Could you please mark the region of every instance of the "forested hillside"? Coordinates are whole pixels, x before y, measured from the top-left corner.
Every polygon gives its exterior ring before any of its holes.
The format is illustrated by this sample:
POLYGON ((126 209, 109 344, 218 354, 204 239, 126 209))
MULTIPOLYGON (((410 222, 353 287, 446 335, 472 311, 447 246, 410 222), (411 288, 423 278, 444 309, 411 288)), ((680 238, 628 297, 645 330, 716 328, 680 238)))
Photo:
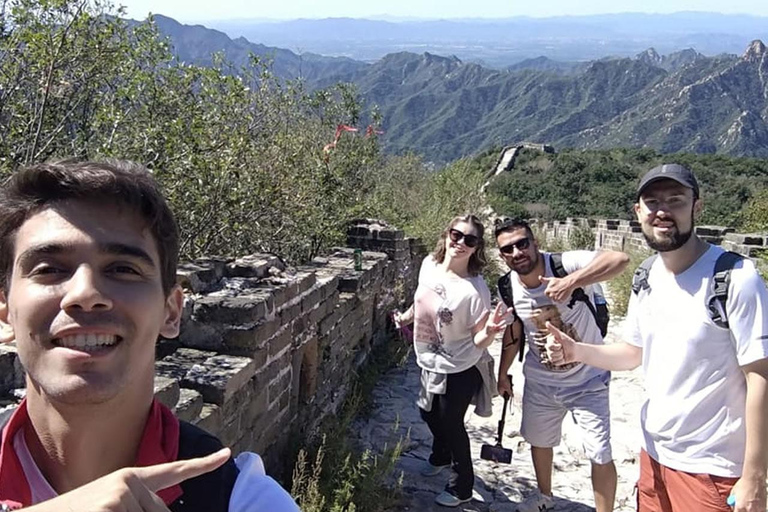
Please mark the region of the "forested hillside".
MULTIPOLYGON (((569 150, 553 154, 526 149, 521 152, 512 171, 500 175, 492 180, 488 189, 489 201, 497 212, 528 217, 563 219, 567 217, 595 217, 625 219, 634 219, 632 208, 636 200, 636 187, 640 176, 658 164, 676 162, 690 167, 699 178, 704 208, 698 223, 729 226, 747 230, 768 230, 768 215, 758 213, 768 205, 765 192, 768 188, 768 160, 730 157, 721 155, 662 154, 652 150, 615 149, 611 150, 569 150)), ((495 151, 490 151, 476 160, 486 165, 495 151)))

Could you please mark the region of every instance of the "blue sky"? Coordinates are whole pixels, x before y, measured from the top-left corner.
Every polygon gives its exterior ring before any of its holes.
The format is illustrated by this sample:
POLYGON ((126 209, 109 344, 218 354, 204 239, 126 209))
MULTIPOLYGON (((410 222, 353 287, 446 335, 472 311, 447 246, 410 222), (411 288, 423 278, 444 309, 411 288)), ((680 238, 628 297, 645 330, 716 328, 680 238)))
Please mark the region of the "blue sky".
POLYGON ((284 19, 338 17, 367 17, 385 15, 401 17, 434 18, 463 18, 472 17, 493 18, 519 16, 545 17, 567 15, 582 15, 623 12, 649 12, 666 13, 682 11, 703 11, 768 16, 768 1, 764 0, 641 0, 550 0, 537 2, 528 0, 482 0, 473 2, 465 0, 320 0, 219 0, 215 2, 208 0, 113 0, 118 4, 126 6, 130 17, 142 19, 150 12, 167 15, 183 22, 246 18, 265 18, 284 19))

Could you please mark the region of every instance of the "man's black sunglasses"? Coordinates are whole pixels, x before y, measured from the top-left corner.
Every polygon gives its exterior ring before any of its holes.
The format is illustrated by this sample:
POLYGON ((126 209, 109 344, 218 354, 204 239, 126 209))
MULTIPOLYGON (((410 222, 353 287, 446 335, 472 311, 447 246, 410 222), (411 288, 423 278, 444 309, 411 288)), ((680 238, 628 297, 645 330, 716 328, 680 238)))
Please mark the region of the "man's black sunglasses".
POLYGON ((449 229, 449 236, 452 242, 459 243, 463 238, 464 242, 467 247, 473 248, 479 245, 480 240, 477 236, 470 234, 465 234, 459 230, 453 229, 449 229))
POLYGON ((500 247, 499 251, 504 254, 512 254, 515 248, 521 251, 528 249, 530 245, 530 240, 527 236, 513 243, 500 247))

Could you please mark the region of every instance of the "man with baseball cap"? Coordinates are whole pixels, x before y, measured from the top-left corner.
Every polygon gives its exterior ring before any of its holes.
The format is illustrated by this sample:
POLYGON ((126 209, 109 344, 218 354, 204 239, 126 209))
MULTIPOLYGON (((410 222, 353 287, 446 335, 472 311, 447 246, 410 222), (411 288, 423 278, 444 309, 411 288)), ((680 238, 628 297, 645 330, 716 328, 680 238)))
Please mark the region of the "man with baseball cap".
POLYGON ((701 208, 697 179, 689 169, 676 163, 654 167, 640 181, 635 212, 649 247, 660 253, 645 262, 636 273, 628 311, 625 341, 608 345, 579 344, 551 325, 547 349, 551 361, 561 364, 579 361, 609 370, 630 370, 642 364, 647 398, 640 414, 643 437, 638 488, 638 511, 643 512, 724 512, 733 509, 740 512, 766 512, 766 468, 768 464, 768 291, 751 260, 728 253, 694 235, 694 218, 701 208))

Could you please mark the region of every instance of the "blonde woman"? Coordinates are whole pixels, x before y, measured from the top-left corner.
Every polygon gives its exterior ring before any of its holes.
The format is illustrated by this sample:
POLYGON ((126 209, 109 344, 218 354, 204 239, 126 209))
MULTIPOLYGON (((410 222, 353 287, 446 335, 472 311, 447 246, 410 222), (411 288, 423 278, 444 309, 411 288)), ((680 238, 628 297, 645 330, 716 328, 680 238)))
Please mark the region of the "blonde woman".
POLYGON ((475 413, 490 416, 490 400, 496 387, 492 361, 486 349, 506 326, 508 319, 499 306, 491 313, 491 294, 482 276, 482 269, 486 262, 484 251, 484 227, 475 215, 455 217, 442 233, 435 249, 422 263, 413 306, 406 312, 395 316, 396 324, 414 323, 414 346, 418 364, 422 369, 420 396, 417 402, 422 416, 433 435, 432 453, 422 475, 434 476, 451 466, 456 474, 435 501, 440 505, 454 507, 471 500, 474 479, 469 440, 463 419, 471 402, 476 405, 475 413))

